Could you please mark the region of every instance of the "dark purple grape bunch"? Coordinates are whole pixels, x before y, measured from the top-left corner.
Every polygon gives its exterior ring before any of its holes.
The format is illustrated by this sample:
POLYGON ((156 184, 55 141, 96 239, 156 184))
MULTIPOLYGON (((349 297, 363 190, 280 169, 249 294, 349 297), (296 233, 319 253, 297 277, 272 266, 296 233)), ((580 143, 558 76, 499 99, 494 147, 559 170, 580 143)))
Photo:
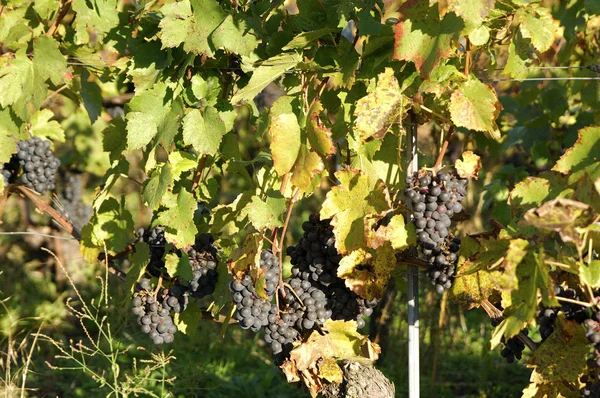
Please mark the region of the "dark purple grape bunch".
POLYGON ((16 182, 20 166, 18 161, 16 155, 13 155, 10 159, 8 163, 2 164, 0 169, 4 183, 4 189, 10 184, 16 182))
POLYGON ((441 172, 434 176, 429 172, 418 177, 416 176, 407 178, 407 187, 404 192, 407 199, 407 204, 411 209, 421 255, 429 264, 428 274, 437 292, 441 294, 445 290, 450 288, 456 272, 460 239, 454 238, 449 230, 452 224, 451 217, 463 211, 462 203, 467 193, 466 189, 468 181, 447 172, 441 172))
POLYGON ((255 332, 259 331, 263 327, 269 324, 268 318, 271 311, 271 301, 277 289, 280 272, 278 259, 269 250, 265 250, 261 253, 260 262, 260 267, 264 270, 265 292, 269 298, 263 298, 257 293, 251 276, 247 274, 240 280, 233 279, 230 285, 230 290, 233 294, 233 300, 236 306, 234 317, 243 329, 250 329, 255 332))
MULTIPOLYGON (((520 340, 518 336, 514 336, 507 340, 503 335, 501 342, 504 346, 501 352, 501 356, 509 363, 513 363, 516 360, 522 359, 522 353, 525 348, 525 344, 520 340)), ((498 326, 501 321, 495 318, 492 318, 491 322, 494 327, 498 326)), ((528 336, 528 329, 524 329, 520 332, 528 336)))
POLYGON ((214 237, 210 234, 204 233, 198 235, 194 244, 187 252, 192 270, 193 279, 187 285, 191 291, 192 297, 201 298, 211 294, 214 292, 218 279, 217 265, 218 266, 217 250, 214 245, 214 237))
POLYGON ((177 313, 182 312, 185 308, 187 301, 179 297, 172 295, 168 289, 163 289, 157 298, 151 288, 151 283, 149 279, 144 278, 139 283, 141 290, 135 293, 132 300, 132 313, 137 316, 137 322, 142 332, 149 335, 155 345, 167 344, 173 342, 177 328, 174 324, 172 316, 172 312, 177 313))
MULTIPOLYGON (((567 320, 573 320, 579 323, 585 322, 589 317, 585 307, 574 303, 562 301, 560 307, 552 308, 541 306, 537 312, 536 317, 541 337, 543 341, 551 335, 554 330, 554 325, 559 312, 563 312, 567 320)), ((560 297, 579 301, 580 298, 576 290, 568 287, 565 288, 559 285, 554 287, 554 292, 557 297, 560 297)))
POLYGON ((164 257, 166 250, 166 241, 164 227, 159 226, 152 229, 146 230, 143 228, 138 229, 139 240, 148 244, 149 248, 150 256, 149 262, 146 269, 153 277, 161 277, 165 271, 164 257))
POLYGON ((290 256, 292 266, 292 276, 294 277, 328 286, 337 279, 337 269, 342 256, 338 254, 335 244, 335 238, 333 232, 333 228, 330 224, 330 220, 319 220, 319 215, 311 214, 308 220, 301 225, 304 233, 296 246, 289 246, 285 253, 290 256))
POLYGON ((303 318, 303 312, 300 310, 294 310, 290 307, 280 313, 275 305, 272 305, 268 317, 268 324, 265 328, 264 340, 270 347, 274 355, 280 354, 284 351, 289 352, 293 343, 298 337, 299 333, 297 329, 296 323, 303 318))
POLYGON ((51 147, 50 141, 44 140, 38 137, 34 137, 28 140, 18 142, 16 157, 19 164, 23 171, 21 178, 21 182, 26 186, 42 194, 55 189, 56 175, 61 162, 55 157, 51 147))
POLYGON ((582 381, 586 384, 580 391, 582 397, 600 397, 600 323, 597 321, 600 320, 600 313, 595 311, 593 318, 589 318, 583 321, 583 324, 586 330, 585 334, 590 344, 593 348, 593 354, 587 361, 589 375, 584 376, 582 381))
POLYGON ((60 209, 65 215, 68 220, 79 230, 88 223, 93 212, 92 208, 83 202, 81 199, 83 191, 82 187, 81 174, 70 172, 68 173, 61 173, 61 179, 62 185, 61 190, 58 196, 60 205, 60 209))

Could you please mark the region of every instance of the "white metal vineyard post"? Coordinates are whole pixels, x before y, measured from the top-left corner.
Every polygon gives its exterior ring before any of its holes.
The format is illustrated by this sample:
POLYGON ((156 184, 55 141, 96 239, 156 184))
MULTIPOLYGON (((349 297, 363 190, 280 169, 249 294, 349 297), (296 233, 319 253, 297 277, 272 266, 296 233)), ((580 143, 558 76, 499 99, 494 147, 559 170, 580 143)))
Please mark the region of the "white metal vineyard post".
MULTIPOLYGON (((420 384, 419 335, 418 285, 418 270, 416 266, 408 265, 408 359, 409 381, 409 398, 418 398, 420 395, 420 384)), ((408 143, 410 146, 410 162, 407 171, 409 176, 418 170, 417 145, 417 127, 415 119, 413 117, 409 129, 410 133, 408 143)))

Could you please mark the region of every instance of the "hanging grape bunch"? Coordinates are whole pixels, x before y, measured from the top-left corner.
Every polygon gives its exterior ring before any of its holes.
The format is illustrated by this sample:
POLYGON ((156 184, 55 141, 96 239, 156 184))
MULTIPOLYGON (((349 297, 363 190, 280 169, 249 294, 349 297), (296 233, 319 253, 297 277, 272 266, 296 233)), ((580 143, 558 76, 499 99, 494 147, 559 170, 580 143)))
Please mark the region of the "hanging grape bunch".
POLYGON ((230 284, 230 289, 233 294, 233 300, 236 306, 236 310, 234 314, 234 318, 239 321, 240 326, 244 329, 250 329, 255 332, 268 325, 268 318, 271 311, 271 301, 278 285, 280 271, 278 259, 273 255, 271 251, 265 250, 261 252, 260 263, 260 268, 264 270, 265 289, 268 299, 259 296, 255 289, 251 276, 247 274, 243 277, 241 281, 234 279, 230 284))
POLYGON ((68 173, 61 173, 62 188, 60 193, 58 196, 61 209, 73 225, 79 230, 86 224, 88 223, 92 214, 92 208, 86 204, 81 200, 82 194, 82 189, 81 174, 70 172, 68 173))
POLYGON ((408 179, 405 194, 412 212, 413 222, 416 227, 417 239, 421 255, 429 263, 428 274, 437 292, 441 294, 445 290, 451 288, 456 270, 460 240, 453 237, 449 230, 452 224, 451 218, 464 210, 461 203, 466 195, 467 180, 446 172, 439 173, 435 176, 428 172, 419 177, 415 176, 408 179))
POLYGON ((18 142, 18 150, 16 156, 20 165, 24 171, 21 177, 21 182, 28 187, 42 194, 55 189, 55 183, 57 171, 60 164, 59 160, 55 157, 53 151, 50 149, 51 143, 38 137, 34 137, 28 140, 18 142))
POLYGON ((183 311, 186 305, 181 305, 179 298, 171 295, 167 289, 161 290, 157 298, 151 288, 151 283, 149 279, 144 278, 139 283, 142 289, 134 294, 132 301, 132 313, 137 316, 137 322, 140 327, 142 332, 149 335, 155 345, 159 345, 173 342, 175 333, 177 332, 171 313, 178 313, 183 311))
MULTIPOLYGON (((195 243, 187 252, 192 270, 193 278, 187 285, 193 297, 200 298, 209 295, 213 293, 218 279, 217 266, 217 249, 213 246, 214 240, 211 234, 199 234, 196 238, 195 243)), ((162 232, 164 240, 164 229, 162 232)))

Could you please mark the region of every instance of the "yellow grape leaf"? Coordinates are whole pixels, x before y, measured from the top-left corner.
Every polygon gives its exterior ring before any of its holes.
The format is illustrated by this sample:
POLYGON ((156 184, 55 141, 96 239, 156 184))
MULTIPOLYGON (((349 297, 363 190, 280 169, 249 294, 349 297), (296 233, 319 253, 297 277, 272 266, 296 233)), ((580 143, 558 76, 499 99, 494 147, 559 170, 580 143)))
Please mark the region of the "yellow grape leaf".
POLYGON ((502 108, 500 103, 493 88, 481 82, 477 78, 471 77, 461 85, 451 95, 449 108, 451 119, 457 127, 464 127, 471 130, 483 132, 493 139, 500 139, 501 135, 497 125, 496 120, 502 108))
POLYGON ((236 248, 231 254, 230 259, 228 262, 228 268, 230 273, 237 279, 241 279, 248 270, 256 272, 259 267, 260 257, 263 244, 263 240, 262 236, 258 231, 247 235, 244 240, 242 247, 236 248))
POLYGON ((331 222, 336 239, 336 247, 339 253, 343 254, 366 246, 366 238, 364 230, 364 218, 371 214, 378 214, 390 208, 389 194, 385 186, 381 181, 375 182, 374 186, 370 184, 369 177, 364 173, 357 170, 341 170, 335 174, 340 183, 328 192, 320 213, 321 219, 333 218, 331 222))
POLYGON ((320 119, 320 115, 323 110, 323 107, 320 101, 315 101, 312 105, 307 115, 306 134, 312 149, 322 156, 330 156, 336 152, 336 147, 332 139, 332 131, 324 125, 320 119))
POLYGON ((357 101, 355 111, 355 128, 362 140, 366 140, 371 137, 378 139, 382 139, 390 127, 402 113, 402 109, 403 97, 397 80, 394 76, 394 72, 392 68, 386 68, 384 72, 378 75, 378 81, 374 92, 369 93, 364 97, 357 101))
POLYGON ((475 154, 471 151, 465 151, 462 155, 462 159, 457 159, 455 163, 455 168, 458 175, 462 178, 473 178, 478 179, 478 173, 482 166, 482 164, 479 156, 475 154))
POLYGON ((374 250, 366 251, 362 249, 355 250, 341 259, 337 273, 340 278, 345 279, 346 286, 360 296, 369 300, 378 299, 382 297, 392 273, 395 268, 397 263, 394 250, 389 242, 374 250))
MULTIPOLYGON (((578 379, 586 367, 586 357, 590 349, 588 340, 585 336, 583 328, 577 322, 566 320, 563 313, 559 313, 554 327, 554 331, 533 353, 527 366, 535 369, 536 375, 535 380, 532 374, 532 384, 536 384, 531 390, 559 391, 566 396, 572 396, 579 393, 578 379), (557 389, 558 384, 563 387, 557 389)), ((552 396, 559 396, 555 392, 552 396)))

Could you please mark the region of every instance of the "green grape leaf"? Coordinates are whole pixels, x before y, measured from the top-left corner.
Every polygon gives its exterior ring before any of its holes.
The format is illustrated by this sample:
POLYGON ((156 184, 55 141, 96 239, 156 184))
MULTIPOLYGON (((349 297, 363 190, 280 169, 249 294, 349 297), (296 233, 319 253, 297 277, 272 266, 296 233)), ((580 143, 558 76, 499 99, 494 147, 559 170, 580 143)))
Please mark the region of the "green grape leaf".
POLYGON ((564 174, 572 173, 580 171, 590 166, 597 166, 600 161, 600 127, 593 126, 581 129, 578 134, 578 138, 574 145, 565 151, 552 170, 564 174))
POLYGON ((194 222, 194 214, 197 208, 197 202, 192 194, 182 189, 178 194, 175 205, 160 213, 158 217, 158 222, 165 227, 165 237, 168 242, 172 243, 178 248, 182 248, 186 246, 194 244, 196 235, 198 231, 194 222))
POLYGON ((154 210, 158 209, 163 197, 173 182, 173 176, 171 170, 171 166, 167 163, 165 163, 156 168, 152 174, 151 178, 144 182, 144 185, 142 191, 142 201, 154 210))
POLYGON ((35 113, 32 117, 30 122, 29 131, 32 135, 61 142, 65 142, 65 134, 61 125, 56 120, 49 120, 55 116, 52 111, 48 109, 42 109, 35 113))
POLYGON ((229 286, 232 279, 232 276, 228 273, 227 262, 220 258, 217 267, 218 278, 213 295, 214 299, 214 304, 211 310, 212 315, 216 318, 224 307, 232 304, 232 295, 229 286))
POLYGON ((185 143, 191 146, 201 154, 207 154, 213 156, 218 152, 223 136, 226 132, 225 126, 219 115, 219 112, 211 106, 207 106, 202 113, 197 109, 192 109, 185 117, 183 121, 183 138, 185 143))
POLYGON ((43 80, 50 79, 53 84, 58 85, 63 83, 68 72, 66 59, 61 53, 58 47, 58 43, 54 39, 47 36, 40 36, 33 41, 33 62, 36 72, 43 80))
POLYGON ((469 39, 473 45, 478 46, 483 46, 489 42, 490 36, 490 31, 488 27, 483 25, 472 30, 469 34, 469 39))
POLYGON ((253 99, 257 95, 270 83, 284 74, 288 70, 295 67, 303 58, 295 52, 289 53, 280 54, 263 61, 261 65, 254 70, 250 79, 247 85, 236 92, 231 99, 231 104, 236 104, 244 100, 248 101, 253 99))
POLYGON ((165 267, 169 275, 173 278, 178 277, 184 281, 191 281, 193 278, 192 268, 189 262, 189 258, 187 254, 183 250, 180 257, 175 253, 170 253, 166 254, 165 259, 165 267))
POLYGON ((268 130, 271 140, 270 147, 273 159, 273 167, 278 174, 282 175, 290 171, 296 162, 301 147, 300 136, 300 127, 292 106, 293 97, 286 96, 282 96, 274 102, 269 112, 269 123, 268 130))
POLYGON ((28 57, 24 50, 18 50, 14 58, 0 64, 0 106, 4 108, 12 104, 12 109, 19 118, 27 121, 43 102, 47 92, 47 87, 43 79, 37 74, 32 61, 28 57))
POLYGON ((101 89, 95 80, 95 75, 93 79, 90 79, 91 76, 87 69, 83 69, 81 76, 81 94, 84 106, 89 116, 91 123, 94 124, 100 115, 103 107, 102 102, 102 94, 101 89))
MULTIPOLYGON (((42 20, 45 20, 50 18, 54 12, 58 11, 59 7, 60 7, 60 3, 53 0, 34 0, 33 8, 42 20)), ((4 41, 3 40, 0 36, 0 41, 4 41)))
POLYGON ((451 118, 457 127, 464 127, 469 129, 486 133, 490 138, 498 140, 501 136, 496 121, 502 107, 496 96, 494 90, 489 86, 480 82, 477 78, 471 77, 462 84, 452 93, 449 108, 451 118))
POLYGON ((373 187, 367 175, 357 170, 342 170, 334 173, 341 185, 334 186, 327 194, 320 213, 321 219, 333 218, 331 222, 336 239, 336 247, 341 255, 355 250, 366 247, 365 225, 364 218, 370 214, 378 214, 390 208, 389 196, 383 183, 377 182, 373 187))
POLYGON ((325 167, 321 158, 317 153, 308 150, 306 146, 302 144, 295 164, 292 169, 291 183, 305 193, 309 192, 313 184, 314 177, 322 172, 325 167))
POLYGON ((366 140, 372 137, 376 139, 382 139, 385 135, 393 123, 399 118, 402 113, 403 107, 403 99, 398 82, 394 75, 393 68, 386 68, 384 72, 379 74, 375 90, 357 101, 356 107, 354 112, 355 120, 354 125, 355 129, 359 134, 362 140, 366 140))
POLYGON ((579 269, 582 281, 594 289, 600 288, 600 260, 593 260, 587 265, 581 265, 579 269))
POLYGON ((163 44, 163 48, 170 48, 177 47, 183 43, 183 50, 189 53, 202 54, 213 57, 214 53, 208 39, 211 34, 225 19, 227 15, 221 8, 218 2, 211 0, 184 0, 180 2, 167 4, 161 7, 161 11, 164 16, 159 25, 160 31, 159 36, 163 44))
POLYGON ((124 196, 119 203, 115 198, 110 197, 97 204, 98 197, 94 204, 96 211, 92 217, 91 222, 82 228, 81 235, 80 249, 83 256, 90 262, 96 261, 99 253, 103 251, 105 246, 109 254, 114 254, 124 250, 130 240, 134 226, 131 213, 126 209, 124 196))
POLYGON ((439 64, 442 59, 450 56, 453 51, 452 42, 457 39, 463 27, 463 21, 453 13, 447 13, 440 22, 439 17, 438 6, 434 3, 430 8, 428 3, 416 5, 415 2, 407 2, 402 5, 399 10, 403 18, 394 26, 395 37, 394 54, 392 58, 413 62, 424 77, 428 77, 431 71, 439 64))
POLYGON ((243 209, 242 214, 247 216, 254 227, 258 230, 263 230, 268 228, 283 227, 283 215, 286 209, 285 199, 282 194, 277 191, 268 191, 266 200, 261 199, 259 196, 253 196, 249 204, 243 209))
POLYGON ((103 147, 104 151, 109 153, 109 157, 111 162, 118 160, 127 147, 127 138, 126 123, 123 118, 113 118, 109 125, 103 132, 103 147))
POLYGON ((530 6, 526 7, 520 7, 515 14, 515 20, 520 23, 519 28, 521 33, 524 38, 529 38, 534 47, 540 52, 544 52, 549 49, 554 41, 555 29, 553 19, 549 10, 542 7, 530 6))
POLYGON ((587 226, 592 221, 593 217, 592 208, 587 204, 572 200, 560 198, 556 198, 543 204, 542 206, 527 211, 524 216, 525 220, 519 225, 531 225, 537 228, 558 232, 561 237, 563 242, 574 242, 578 247, 581 243, 579 228, 587 226))
POLYGON ((488 16, 490 11, 494 9, 495 0, 456 0, 450 3, 449 11, 453 11, 464 20, 465 24, 469 29, 469 33, 474 28, 481 26, 488 16))
POLYGON ((357 249, 341 259, 339 265, 337 272, 338 277, 344 279, 347 287, 360 296, 368 300, 379 299, 383 296, 392 273, 396 267, 397 263, 394 250, 389 242, 388 242, 374 250, 357 249))
POLYGON ((524 392, 524 396, 535 397, 541 390, 553 397, 559 396, 560 391, 567 396, 580 396, 579 385, 573 384, 586 369, 586 358, 589 351, 589 343, 584 333, 584 329, 576 322, 566 320, 563 313, 559 313, 555 323, 553 332, 532 354, 527 366, 535 369, 535 374, 532 374, 530 386, 524 392))
POLYGON ((236 54, 247 56, 258 46, 258 42, 255 36, 249 29, 244 21, 234 21, 233 17, 230 15, 213 31, 210 37, 212 43, 215 49, 223 49, 236 54))
POLYGON ((73 23, 76 29, 78 41, 82 43, 86 43, 90 40, 88 32, 94 32, 96 35, 101 36, 108 32, 119 24, 119 13, 115 12, 118 8, 116 0, 97 0, 92 3, 85 0, 73 0, 72 7, 76 14, 73 23))
POLYGON ((320 101, 314 101, 310 108, 307 116, 306 133, 308 139, 312 150, 316 151, 320 156, 330 156, 336 152, 336 148, 332 138, 331 130, 324 125, 320 119, 320 115, 323 110, 323 107, 320 101))
POLYGON ((519 44, 518 40, 516 45, 514 40, 512 40, 509 45, 508 58, 504 68, 503 73, 508 74, 512 78, 521 80, 526 78, 528 74, 528 68, 529 58, 524 57, 524 53, 521 49, 522 45, 519 44))
POLYGON ((302 49, 308 47, 311 43, 320 38, 331 33, 338 31, 338 29, 334 28, 325 27, 317 30, 307 32, 303 32, 297 35, 285 45, 281 50, 285 51, 297 49, 302 49))
POLYGON ((171 166, 172 172, 172 178, 176 181, 180 179, 181 174, 185 172, 193 169, 197 167, 198 163, 195 157, 191 154, 186 152, 174 150, 169 155, 169 162, 171 166))
POLYGON ((129 103, 129 111, 126 115, 127 125, 127 149, 130 151, 141 148, 149 144, 155 136, 165 147, 170 146, 170 143, 180 127, 181 98, 178 98, 172 101, 164 101, 168 94, 168 87, 164 84, 156 84, 152 89, 143 92, 133 98, 129 103))
MULTIPOLYGON (((13 154, 17 152, 17 143, 15 139, 5 132, 2 131, 0 126, 0 164, 9 162, 13 154)), ((4 181, 4 179, 1 180, 4 181)))
POLYGON ((130 268, 127 270, 127 274, 124 289, 125 292, 133 293, 135 286, 136 282, 144 275, 146 271, 146 267, 150 261, 150 252, 148 244, 144 242, 137 242, 134 249, 130 268))
POLYGON ((198 331, 198 325, 202 317, 202 313, 197 306, 193 305, 188 305, 186 309, 181 313, 176 313, 173 320, 179 332, 192 337, 196 335, 198 331))

